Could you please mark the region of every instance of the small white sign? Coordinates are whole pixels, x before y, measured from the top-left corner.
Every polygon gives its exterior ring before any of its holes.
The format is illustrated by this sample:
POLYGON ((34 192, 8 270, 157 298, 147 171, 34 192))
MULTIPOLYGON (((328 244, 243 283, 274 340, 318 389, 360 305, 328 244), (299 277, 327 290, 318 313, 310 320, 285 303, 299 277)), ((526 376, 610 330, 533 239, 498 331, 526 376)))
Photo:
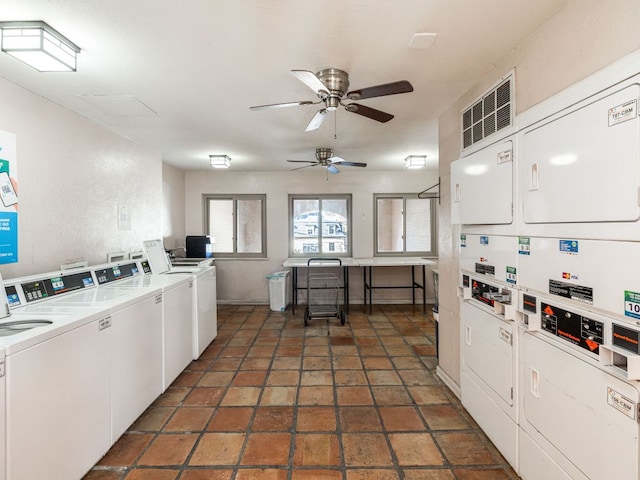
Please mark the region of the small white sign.
POLYGON ((634 119, 637 115, 637 100, 635 99, 621 105, 613 107, 608 110, 608 124, 610 127, 623 122, 634 119))
POLYGON ((635 403, 631 400, 621 394, 610 387, 607 387, 607 403, 611 406, 617 410, 621 412, 630 418, 635 420, 635 403))

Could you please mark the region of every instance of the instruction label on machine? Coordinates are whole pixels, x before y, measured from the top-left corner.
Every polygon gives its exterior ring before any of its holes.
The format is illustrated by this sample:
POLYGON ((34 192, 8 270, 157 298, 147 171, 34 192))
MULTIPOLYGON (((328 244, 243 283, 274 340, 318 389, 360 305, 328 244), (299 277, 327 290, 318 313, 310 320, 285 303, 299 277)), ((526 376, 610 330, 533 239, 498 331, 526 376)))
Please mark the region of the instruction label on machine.
POLYGON ((630 318, 640 319, 640 293, 636 292, 629 291, 625 291, 625 316, 632 317, 630 318))
POLYGON ((518 237, 518 253, 522 255, 530 255, 530 238, 528 237, 518 237))
POLYGON ((506 269, 506 281, 509 283, 513 284, 517 284, 517 271, 516 267, 507 266, 506 269))
POLYGON ((549 281, 549 293, 555 295, 591 305, 593 304, 593 288, 584 286, 576 285, 551 279, 549 281))
POLYGON ((461 234, 460 237, 460 247, 464 248, 465 246, 466 248, 466 234, 461 234))
POLYGON ((564 240, 560 239, 559 242, 559 248, 560 252, 573 255, 577 255, 579 250, 579 246, 578 241, 574 240, 564 240))

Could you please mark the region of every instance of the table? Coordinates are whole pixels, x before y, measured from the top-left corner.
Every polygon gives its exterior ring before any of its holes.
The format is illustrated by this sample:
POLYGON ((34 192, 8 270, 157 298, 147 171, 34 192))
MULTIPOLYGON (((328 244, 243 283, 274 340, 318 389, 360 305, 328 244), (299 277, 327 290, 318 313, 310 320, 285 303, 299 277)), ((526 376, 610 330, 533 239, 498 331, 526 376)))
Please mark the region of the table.
MULTIPOLYGON (((343 284, 341 288, 344 294, 344 302, 347 313, 349 308, 349 267, 363 267, 364 281, 364 307, 368 303, 371 311, 374 289, 397 289, 412 288, 412 301, 415 305, 415 292, 416 288, 422 289, 423 312, 426 313, 426 266, 437 266, 437 260, 420 257, 370 257, 368 258, 340 258, 343 270, 343 284), (373 285, 373 267, 398 267, 400 266, 411 266, 411 285, 373 285), (415 281, 415 269, 418 265, 422 267, 422 284, 415 281)), ((306 286, 298 287, 298 268, 308 268, 308 258, 289 258, 282 263, 283 267, 291 268, 292 274, 291 288, 292 292, 292 311, 294 315, 299 290, 306 290, 306 286)), ((327 263, 315 262, 310 267, 335 267, 336 263, 327 258, 327 263)))
POLYGON ((423 313, 426 313, 426 272, 425 267, 428 265, 437 265, 437 261, 421 257, 372 257, 368 258, 357 258, 353 260, 360 266, 363 267, 364 283, 364 305, 366 309, 368 292, 368 299, 369 309, 371 312, 372 304, 373 289, 399 289, 412 288, 412 302, 415 306, 415 292, 416 288, 422 289, 422 293, 423 313), (373 267, 397 267, 399 266, 411 266, 411 285, 373 285, 373 267), (417 283, 415 277, 415 266, 422 266, 422 284, 417 283))
MULTIPOLYGON (((295 308, 297 304, 298 294, 298 290, 306 290, 306 286, 298 287, 298 268, 337 267, 335 260, 331 261, 328 257, 326 263, 319 261, 314 261, 310 267, 307 262, 310 258, 289 258, 281 264, 286 268, 291 268, 292 274, 291 288, 292 290, 292 313, 295 314, 295 308)), ((349 273, 348 268, 351 266, 359 266, 355 263, 353 258, 340 258, 343 271, 343 285, 340 287, 343 291, 344 304, 347 312, 349 311, 349 273)))

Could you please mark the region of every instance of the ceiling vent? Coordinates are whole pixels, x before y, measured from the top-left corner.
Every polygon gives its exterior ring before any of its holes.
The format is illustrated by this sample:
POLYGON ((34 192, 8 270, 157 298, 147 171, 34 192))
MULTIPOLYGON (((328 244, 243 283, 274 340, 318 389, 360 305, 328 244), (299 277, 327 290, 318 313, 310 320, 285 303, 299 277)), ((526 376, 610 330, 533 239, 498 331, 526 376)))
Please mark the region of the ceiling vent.
POLYGON ((497 85, 474 102, 466 109, 462 112, 463 149, 468 147, 501 130, 512 125, 514 101, 513 74, 511 73, 500 81, 497 85))

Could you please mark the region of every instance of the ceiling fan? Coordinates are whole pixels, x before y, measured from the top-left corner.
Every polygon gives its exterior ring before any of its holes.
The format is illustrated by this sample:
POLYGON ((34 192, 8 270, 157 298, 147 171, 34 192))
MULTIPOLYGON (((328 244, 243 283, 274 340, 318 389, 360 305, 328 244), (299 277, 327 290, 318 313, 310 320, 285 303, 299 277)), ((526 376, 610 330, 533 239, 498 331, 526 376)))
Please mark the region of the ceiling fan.
POLYGON ((333 68, 322 69, 316 74, 310 71, 302 70, 291 70, 292 74, 312 90, 318 97, 320 101, 302 101, 253 106, 249 109, 256 110, 297 106, 323 104, 322 108, 317 112, 304 130, 309 131, 318 129, 325 119, 328 113, 337 110, 339 106, 343 106, 347 111, 384 123, 393 119, 394 115, 356 103, 345 103, 345 101, 359 100, 389 95, 412 92, 413 88, 410 82, 405 80, 349 91, 349 80, 348 73, 342 70, 333 68))
POLYGON ((316 160, 287 160, 288 162, 299 163, 308 163, 310 164, 292 169, 297 170, 313 166, 322 166, 326 168, 329 173, 336 174, 340 171, 335 165, 362 167, 366 167, 367 163, 357 162, 349 162, 340 157, 333 155, 333 150, 330 148, 316 148, 316 160))

